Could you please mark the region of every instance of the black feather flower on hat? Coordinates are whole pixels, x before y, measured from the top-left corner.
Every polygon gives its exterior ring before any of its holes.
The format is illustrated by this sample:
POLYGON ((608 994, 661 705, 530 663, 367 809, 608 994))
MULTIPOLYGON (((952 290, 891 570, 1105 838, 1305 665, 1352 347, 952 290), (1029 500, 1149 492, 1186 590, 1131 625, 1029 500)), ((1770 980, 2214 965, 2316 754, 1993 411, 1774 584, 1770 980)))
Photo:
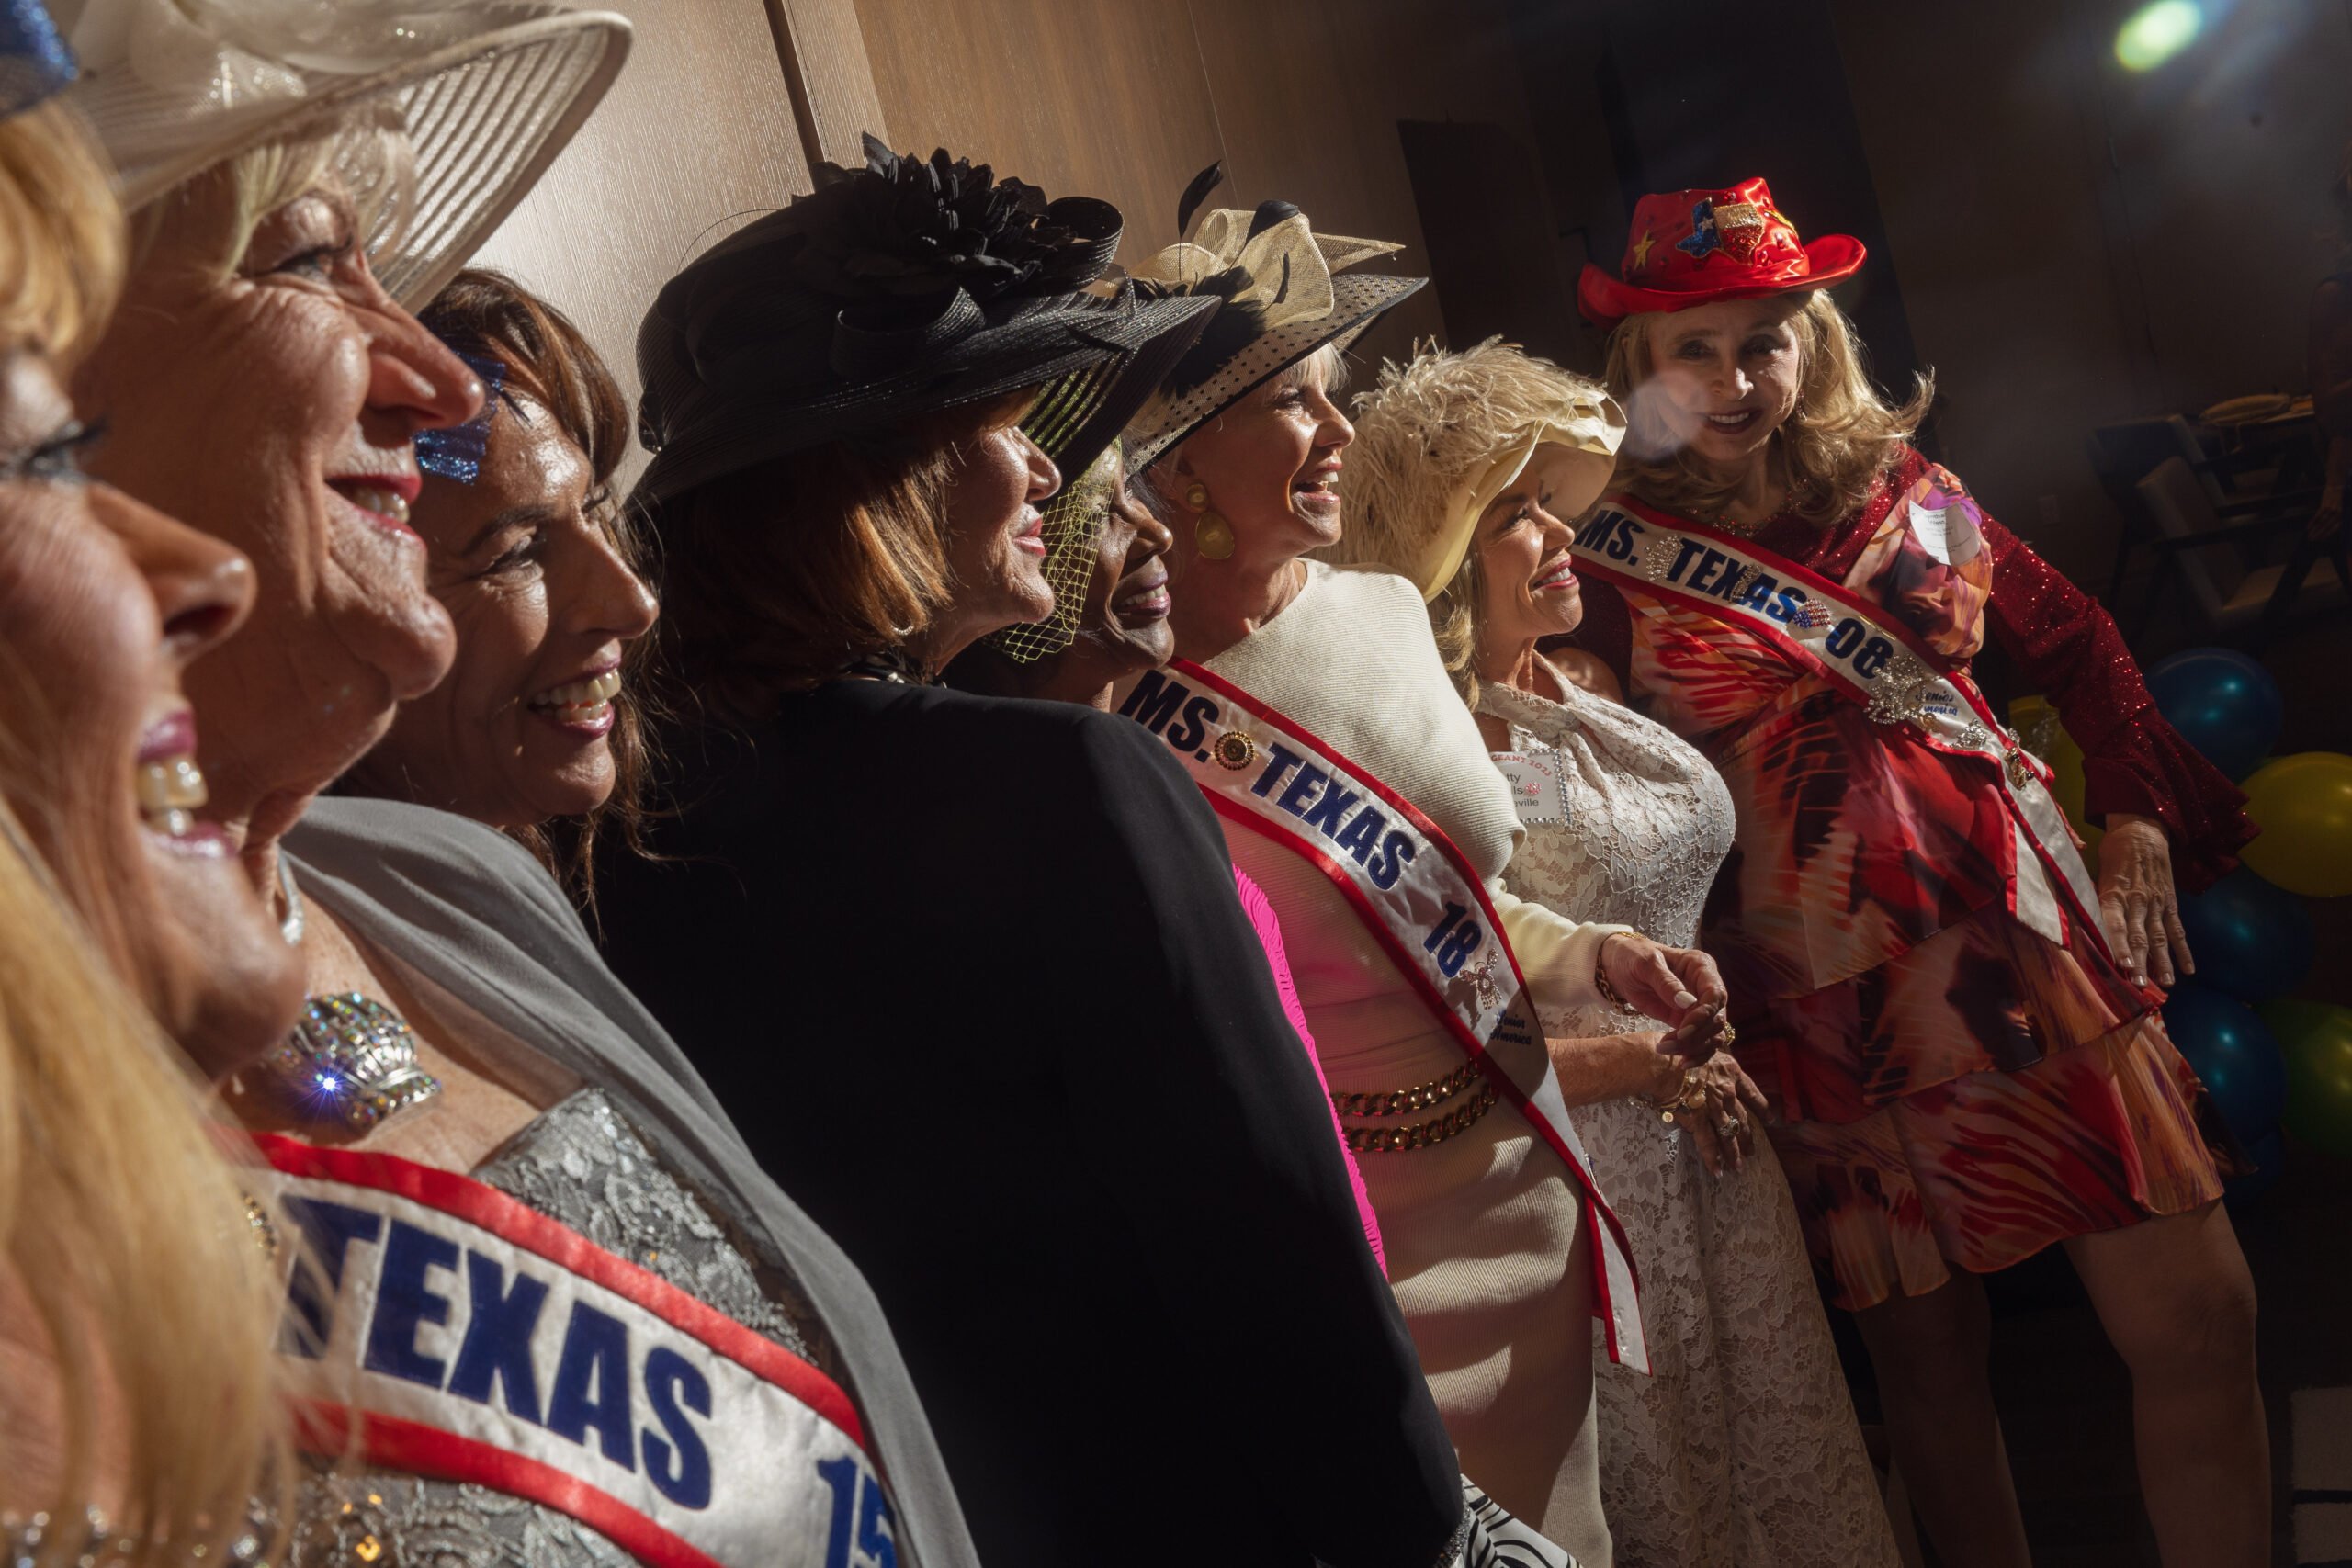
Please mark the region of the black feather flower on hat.
POLYGON ((1104 239, 1115 246, 1120 217, 1109 204, 1080 197, 1048 203, 1042 189, 1014 177, 997 182, 992 168, 936 151, 926 160, 899 154, 868 135, 863 171, 820 163, 814 171, 815 192, 794 205, 828 204, 827 221, 811 229, 787 267, 791 282, 837 299, 881 301, 933 298, 959 288, 978 304, 1012 294, 1073 287, 1100 275, 1110 260, 1104 239))

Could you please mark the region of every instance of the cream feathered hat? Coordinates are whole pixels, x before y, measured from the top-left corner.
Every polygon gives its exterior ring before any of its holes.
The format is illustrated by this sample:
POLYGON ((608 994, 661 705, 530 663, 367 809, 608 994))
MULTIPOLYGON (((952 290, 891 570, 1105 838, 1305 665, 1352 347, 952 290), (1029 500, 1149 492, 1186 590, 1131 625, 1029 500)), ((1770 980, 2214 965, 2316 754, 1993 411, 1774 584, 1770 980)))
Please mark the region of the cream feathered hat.
POLYGON ((1480 515, 1516 482, 1541 446, 1557 445, 1581 455, 1571 491, 1553 499, 1552 513, 1573 519, 1597 500, 1611 475, 1627 424, 1623 411, 1600 387, 1495 337, 1459 354, 1427 347, 1407 365, 1386 364, 1374 388, 1356 400, 1356 434, 1340 480, 1348 529, 1340 543, 1322 554, 1336 560, 1377 563, 1408 577, 1427 603, 1444 592, 1462 566, 1480 515))
MULTIPOLYGON (((1380 275, 1339 276, 1349 268, 1401 251, 1398 243, 1315 233, 1305 213, 1286 202, 1267 201, 1252 211, 1216 209, 1204 215, 1194 238, 1166 248, 1129 274, 1145 298, 1211 295, 1225 301, 1199 340, 1162 381, 1159 390, 1128 423, 1123 439, 1128 473, 1139 472, 1240 398, 1327 344, 1344 349, 1427 279, 1380 275)), ((1214 165, 1194 179, 1179 206, 1177 232, 1185 232, 1199 204, 1222 178, 1221 165, 1214 165)))
POLYGON ((117 172, 117 197, 132 211, 204 171, 276 138, 336 126, 379 104, 397 109, 414 147, 413 190, 380 220, 368 245, 374 269, 389 292, 412 309, 431 299, 528 190, 602 97, 628 54, 630 24, 616 13, 571 9, 546 0, 57 0, 51 7, 80 61, 81 77, 64 95, 93 125, 117 172))

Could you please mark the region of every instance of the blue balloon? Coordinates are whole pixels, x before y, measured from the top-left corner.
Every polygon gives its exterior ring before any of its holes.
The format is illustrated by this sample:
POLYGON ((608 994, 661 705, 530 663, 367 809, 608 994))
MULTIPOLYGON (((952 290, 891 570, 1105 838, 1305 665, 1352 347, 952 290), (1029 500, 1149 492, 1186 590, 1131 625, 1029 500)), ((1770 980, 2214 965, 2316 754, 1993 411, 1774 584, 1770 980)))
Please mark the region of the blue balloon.
POLYGON ((2264 1135, 2245 1142, 2245 1152, 2257 1167, 2252 1173, 2224 1180, 2225 1198, 2233 1208, 2257 1199, 2275 1186, 2284 1172, 2286 1158, 2284 1135, 2275 1128, 2264 1135))
POLYGON ((2265 1002, 2294 989, 2308 974, 2315 959, 2313 925, 2304 899, 2267 881, 2250 869, 2240 868, 2200 895, 2183 897, 2179 902, 2181 919, 2196 967, 2196 980, 2247 1004, 2265 1002))
POLYGON ((2286 1066, 2280 1046, 2267 1026, 2251 1011, 2225 995, 2192 982, 2176 989, 2163 1010, 2164 1024, 2172 1041, 2205 1087, 2219 1112, 2242 1142, 2250 1144, 2276 1128, 2284 1111, 2287 1098, 2286 1066))
POLYGON ((2188 742, 2232 780, 2243 779, 2256 770, 2278 739, 2283 724, 2283 700, 2277 683, 2260 663, 2243 653, 2221 648, 2200 648, 2176 654, 2148 670, 2145 682, 2159 711, 2188 742))

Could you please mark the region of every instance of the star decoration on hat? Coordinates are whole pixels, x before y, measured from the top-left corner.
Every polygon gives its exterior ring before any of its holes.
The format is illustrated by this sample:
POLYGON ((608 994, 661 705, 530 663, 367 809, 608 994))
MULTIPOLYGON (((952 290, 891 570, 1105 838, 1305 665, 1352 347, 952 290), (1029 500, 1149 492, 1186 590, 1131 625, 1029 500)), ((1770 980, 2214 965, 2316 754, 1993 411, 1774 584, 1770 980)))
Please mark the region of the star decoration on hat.
POLYGON ((1648 264, 1648 254, 1654 243, 1654 236, 1645 229, 1630 250, 1633 270, 1637 272, 1645 270, 1648 264))

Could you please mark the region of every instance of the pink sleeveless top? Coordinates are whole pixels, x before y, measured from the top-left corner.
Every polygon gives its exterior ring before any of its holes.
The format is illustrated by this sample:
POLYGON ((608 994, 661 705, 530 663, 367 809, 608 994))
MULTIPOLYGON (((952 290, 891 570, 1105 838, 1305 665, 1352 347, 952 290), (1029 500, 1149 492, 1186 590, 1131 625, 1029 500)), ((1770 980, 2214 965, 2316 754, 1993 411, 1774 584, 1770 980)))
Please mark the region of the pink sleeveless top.
MULTIPOLYGON (((1258 885, 1237 867, 1234 873, 1239 900, 1263 948, 1272 970, 1282 1007, 1298 1036, 1329 1106, 1329 1090, 1286 958, 1280 925, 1272 907, 1258 885)), ((1330 1110, 1332 1128, 1348 1171, 1362 1225, 1376 1261, 1385 1274, 1385 1259, 1378 1224, 1353 1152, 1349 1148, 1335 1108, 1330 1110)))

